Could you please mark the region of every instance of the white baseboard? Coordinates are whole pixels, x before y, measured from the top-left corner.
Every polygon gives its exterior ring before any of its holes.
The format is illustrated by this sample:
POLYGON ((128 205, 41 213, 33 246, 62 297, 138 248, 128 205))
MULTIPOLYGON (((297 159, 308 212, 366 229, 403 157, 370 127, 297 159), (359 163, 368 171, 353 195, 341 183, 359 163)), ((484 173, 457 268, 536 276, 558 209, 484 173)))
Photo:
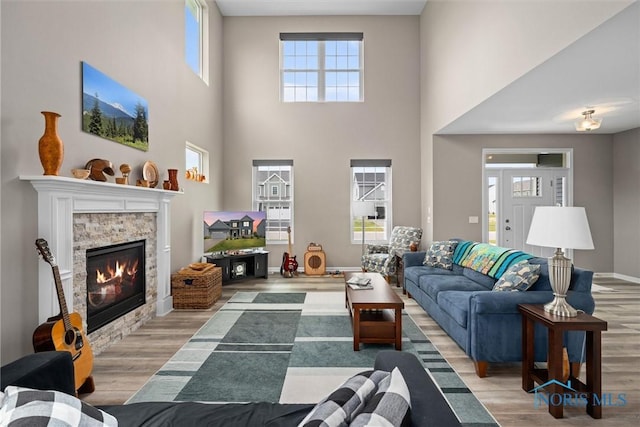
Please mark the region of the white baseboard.
POLYGON ((599 278, 610 278, 628 281, 633 283, 640 284, 640 278, 638 278, 617 273, 612 273, 608 272, 610 273, 594 273, 594 277, 599 278))

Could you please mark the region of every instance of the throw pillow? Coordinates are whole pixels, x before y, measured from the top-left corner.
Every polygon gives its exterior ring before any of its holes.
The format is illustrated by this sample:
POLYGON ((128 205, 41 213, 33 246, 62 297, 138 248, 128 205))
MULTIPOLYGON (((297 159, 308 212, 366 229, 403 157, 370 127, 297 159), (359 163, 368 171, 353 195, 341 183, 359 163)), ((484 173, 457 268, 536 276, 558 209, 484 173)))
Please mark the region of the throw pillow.
POLYGON ((376 370, 377 371, 366 371, 358 374, 350 378, 328 396, 316 405, 313 409, 298 426, 312 427, 341 427, 349 425, 352 417, 360 411, 368 400, 372 397, 378 388, 378 384, 385 378, 389 377, 389 372, 376 370))
POLYGON ((39 427, 51 426, 90 427, 117 427, 118 423, 115 417, 88 404, 73 396, 57 391, 45 391, 13 386, 8 386, 5 390, 4 400, 0 409, 0 425, 39 427))
POLYGON ((495 284, 493 288, 494 291, 525 291, 531 287, 538 279, 540 275, 540 264, 531 264, 527 261, 523 261, 515 264, 510 267, 495 284))
POLYGON ((453 266, 453 254, 456 248, 458 242, 454 241, 437 241, 432 243, 425 256, 423 263, 424 265, 434 267, 452 270, 453 266))
POLYGON ((367 403, 365 407, 354 419, 349 426, 359 427, 370 426, 407 426, 411 425, 410 412, 410 396, 408 388, 399 369, 396 367, 387 378, 386 378, 378 385, 378 390, 371 400, 367 403))

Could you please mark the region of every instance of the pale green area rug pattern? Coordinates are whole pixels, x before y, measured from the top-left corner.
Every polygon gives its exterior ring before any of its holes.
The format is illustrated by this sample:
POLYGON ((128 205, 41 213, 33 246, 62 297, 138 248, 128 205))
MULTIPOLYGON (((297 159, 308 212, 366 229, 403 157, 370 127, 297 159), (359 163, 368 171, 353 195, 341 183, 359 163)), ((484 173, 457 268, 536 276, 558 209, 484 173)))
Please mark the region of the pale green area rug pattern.
MULTIPOLYGON (((351 319, 345 307, 344 292, 273 293, 267 292, 238 292, 127 402, 156 401, 198 401, 222 403, 264 401, 286 403, 316 403, 354 374, 372 368, 377 352, 394 348, 391 344, 361 344, 361 351, 354 352, 351 319)), ((498 426, 496 421, 407 314, 403 314, 403 350, 416 354, 441 390, 463 425, 470 426, 498 426)))

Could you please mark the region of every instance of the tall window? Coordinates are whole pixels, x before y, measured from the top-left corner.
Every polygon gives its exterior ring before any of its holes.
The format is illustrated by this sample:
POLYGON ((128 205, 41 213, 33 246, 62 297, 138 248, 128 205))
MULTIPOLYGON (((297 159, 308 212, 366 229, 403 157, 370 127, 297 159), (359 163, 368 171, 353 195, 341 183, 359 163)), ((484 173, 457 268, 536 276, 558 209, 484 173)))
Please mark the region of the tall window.
POLYGON ((208 77, 208 18, 206 2, 203 0, 185 0, 185 59, 188 66, 201 78, 207 83, 208 77))
POLYGON ((353 201, 374 201, 376 215, 364 218, 352 215, 350 235, 352 243, 362 243, 362 229, 364 225, 365 240, 370 243, 379 243, 388 241, 392 226, 391 164, 391 160, 378 159, 358 160, 353 159, 351 163, 351 212, 354 211, 353 201))
POLYGON ((293 241, 293 160, 253 160, 253 209, 267 213, 266 232, 267 243, 276 244, 288 243, 287 229, 291 227, 293 241))
POLYGON ((363 33, 281 33, 281 99, 285 102, 356 102, 364 100, 362 86, 363 79, 363 33))

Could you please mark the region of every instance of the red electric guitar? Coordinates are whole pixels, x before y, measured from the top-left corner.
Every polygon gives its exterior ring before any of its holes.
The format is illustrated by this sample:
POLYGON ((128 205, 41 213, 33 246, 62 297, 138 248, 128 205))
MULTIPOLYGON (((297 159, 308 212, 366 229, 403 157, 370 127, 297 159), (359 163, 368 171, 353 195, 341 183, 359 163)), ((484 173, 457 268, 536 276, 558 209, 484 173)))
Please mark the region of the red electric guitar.
POLYGON ((291 277, 295 274, 297 275, 298 262, 296 260, 296 256, 292 256, 291 238, 290 235, 291 231, 289 226, 287 229, 288 237, 288 252, 284 252, 283 257, 282 264, 280 270, 280 274, 285 277, 291 277))

